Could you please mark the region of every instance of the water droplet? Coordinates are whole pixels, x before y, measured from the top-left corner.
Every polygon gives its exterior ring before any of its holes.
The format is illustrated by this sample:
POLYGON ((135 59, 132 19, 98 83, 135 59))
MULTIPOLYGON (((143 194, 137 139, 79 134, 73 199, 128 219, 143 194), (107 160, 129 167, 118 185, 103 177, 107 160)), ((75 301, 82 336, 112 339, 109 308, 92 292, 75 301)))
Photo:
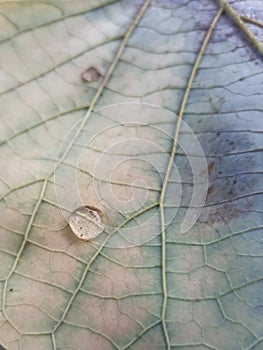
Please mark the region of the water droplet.
POLYGON ((73 211, 70 216, 69 220, 69 224, 74 234, 81 239, 87 241, 93 239, 103 232, 105 227, 102 220, 103 216, 102 212, 97 208, 90 206, 86 205, 78 208, 73 211))
POLYGON ((97 81, 101 75, 98 70, 94 67, 89 67, 89 68, 85 70, 82 74, 83 81, 84 80, 88 82, 97 81))

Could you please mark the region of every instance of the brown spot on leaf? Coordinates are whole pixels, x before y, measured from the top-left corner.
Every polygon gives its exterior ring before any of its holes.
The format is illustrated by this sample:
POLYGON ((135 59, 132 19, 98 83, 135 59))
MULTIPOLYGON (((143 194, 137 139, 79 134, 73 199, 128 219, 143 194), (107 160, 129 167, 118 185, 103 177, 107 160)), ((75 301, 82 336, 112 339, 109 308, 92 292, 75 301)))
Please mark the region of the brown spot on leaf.
POLYGON ((229 133, 229 129, 237 127, 233 125, 225 132, 220 125, 213 125, 213 132, 203 133, 200 139, 207 156, 207 172, 209 175, 209 187, 207 193, 206 202, 202 212, 197 222, 213 227, 227 227, 237 222, 240 225, 245 224, 248 217, 255 215, 253 208, 258 206, 256 194, 262 186, 257 174, 250 173, 249 169, 258 169, 260 161, 257 152, 250 152, 250 150, 255 148, 252 138, 249 133, 244 133, 242 137, 235 131, 229 133))
POLYGON ((88 68, 82 73, 82 79, 86 81, 87 82, 97 81, 100 77, 101 76, 100 72, 94 67, 92 66, 88 68))
POLYGON ((213 159, 208 165, 208 174, 210 175, 215 166, 215 162, 213 159))
POLYGON ((214 190, 214 186, 212 185, 210 186, 209 187, 207 193, 207 200, 211 194, 212 194, 214 190))

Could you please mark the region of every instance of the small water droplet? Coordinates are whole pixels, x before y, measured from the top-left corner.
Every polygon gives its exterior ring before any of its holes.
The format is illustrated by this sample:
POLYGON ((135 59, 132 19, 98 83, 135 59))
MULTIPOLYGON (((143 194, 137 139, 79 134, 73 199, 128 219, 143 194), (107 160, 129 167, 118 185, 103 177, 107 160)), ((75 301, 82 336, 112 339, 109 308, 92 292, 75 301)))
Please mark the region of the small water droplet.
POLYGON ((105 228, 105 226, 102 220, 103 216, 102 212, 98 209, 89 205, 85 205, 78 208, 73 211, 70 216, 69 221, 69 225, 76 236, 83 240, 87 241, 96 238, 99 234, 103 232, 105 228))
POLYGON ((101 75, 98 70, 94 67, 89 67, 89 68, 85 70, 82 74, 82 79, 88 82, 97 81, 101 75))

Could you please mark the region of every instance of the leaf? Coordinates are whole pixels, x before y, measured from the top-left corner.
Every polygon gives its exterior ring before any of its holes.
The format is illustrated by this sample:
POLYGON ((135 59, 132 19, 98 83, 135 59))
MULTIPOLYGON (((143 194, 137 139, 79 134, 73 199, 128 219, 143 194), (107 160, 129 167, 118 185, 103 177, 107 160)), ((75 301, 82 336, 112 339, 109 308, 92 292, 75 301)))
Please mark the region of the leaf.
MULTIPOLYGON (((1 294, 0 341, 8 349, 133 349, 218 349, 223 350, 250 349, 259 350, 262 346, 262 170, 262 59, 229 17, 219 11, 216 1, 105 1, 74 1, 24 2, 2 2, 0 6, 2 27, 0 52, 1 72, 1 207, 0 288, 1 294), (67 223, 70 213, 83 204, 101 210, 106 230, 92 241, 85 242, 74 236, 67 223), (82 74, 92 68, 96 73, 96 79, 82 80, 82 74)), ((234 2, 234 9, 246 16, 260 15, 257 1, 234 2)), ((260 40, 260 27, 249 27, 260 40)))

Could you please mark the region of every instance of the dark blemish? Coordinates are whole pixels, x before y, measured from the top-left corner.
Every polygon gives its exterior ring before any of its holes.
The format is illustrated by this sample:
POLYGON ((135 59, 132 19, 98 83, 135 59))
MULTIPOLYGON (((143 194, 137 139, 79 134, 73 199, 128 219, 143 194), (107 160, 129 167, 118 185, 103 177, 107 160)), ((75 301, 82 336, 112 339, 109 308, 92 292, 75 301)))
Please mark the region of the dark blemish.
POLYGON ((209 186, 207 193, 207 198, 205 199, 208 199, 210 195, 214 192, 214 185, 210 185, 212 186, 209 186))
POLYGON ((82 79, 87 82, 97 81, 100 77, 101 75, 98 70, 94 67, 93 66, 88 68, 82 73, 82 79))
POLYGON ((12 292, 13 290, 13 288, 10 288, 9 291, 12 292))
POLYGON ((227 32, 226 31, 225 37, 228 38, 232 37, 233 36, 233 32, 231 31, 227 32))
POLYGON ((241 81, 245 80, 244 79, 244 77, 242 77, 238 80, 241 81))
POLYGON ((201 21, 197 21, 199 22, 196 22, 195 27, 196 30, 200 30, 201 31, 205 30, 206 31, 208 30, 207 25, 207 24, 201 21))
POLYGON ((234 193, 232 187, 228 192, 229 195, 233 195, 234 193))
MULTIPOLYGON (((82 235, 84 234, 80 234, 80 237, 84 236, 82 235)), ((81 229, 82 229, 82 228, 81 227, 81 229)))
POLYGON ((236 33, 236 29, 231 27, 226 27, 226 31, 225 32, 219 31, 215 31, 213 36, 212 41, 215 43, 225 42, 227 39, 232 37, 236 33))
POLYGON ((234 131, 229 134, 229 129, 225 126, 226 132, 220 129, 222 124, 213 126, 215 131, 207 130, 209 126, 205 127, 199 139, 207 156, 207 168, 206 170, 209 175, 209 181, 204 208, 197 222, 212 225, 216 223, 219 225, 228 226, 231 220, 244 219, 252 209, 255 200, 253 194, 257 189, 259 179, 255 175, 247 174, 245 169, 254 169, 259 159, 251 153, 242 152, 248 150, 253 146, 249 133, 244 133, 242 138, 234 131), (232 152, 236 147, 240 151, 240 155, 232 152))
POLYGON ((213 159, 208 165, 208 174, 211 175, 211 173, 215 165, 215 161, 213 159))
POLYGON ((81 231, 83 227, 80 227, 80 229, 81 231))

